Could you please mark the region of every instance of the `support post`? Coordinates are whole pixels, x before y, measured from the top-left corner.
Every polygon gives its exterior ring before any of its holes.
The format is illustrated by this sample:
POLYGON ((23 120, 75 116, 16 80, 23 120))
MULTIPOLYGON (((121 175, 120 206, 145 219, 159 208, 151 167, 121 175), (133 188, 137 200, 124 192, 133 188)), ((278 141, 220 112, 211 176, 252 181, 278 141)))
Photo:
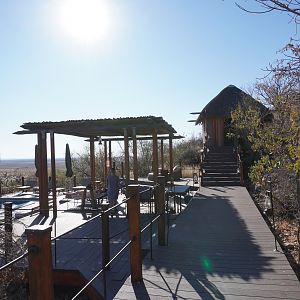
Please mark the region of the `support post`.
MULTIPOLYGON (((158 177, 158 144, 157 133, 156 129, 153 129, 152 133, 153 147, 153 177, 154 183, 157 183, 158 177)), ((157 191, 158 190, 154 189, 154 198, 155 212, 157 212, 157 208, 158 198, 157 191)))
POLYGON ((28 262, 29 264, 28 269, 29 291, 29 300, 54 300, 53 275, 52 263, 51 242, 51 226, 43 225, 35 225, 26 229, 28 249, 31 253, 28 258, 28 262))
POLYGON ((109 151, 108 155, 109 153, 109 168, 112 168, 112 143, 110 139, 109 142, 109 149, 108 149, 109 151))
POLYGON ((129 230, 130 240, 132 241, 131 245, 130 254, 131 276, 131 282, 137 282, 142 280, 142 268, 141 245, 140 222, 140 203, 139 198, 138 185, 128 185, 128 197, 130 198, 128 201, 128 212, 129 230))
POLYGON ((38 154, 39 166, 39 205, 40 213, 46 216, 49 216, 48 190, 48 173, 47 152, 47 136, 45 131, 42 131, 38 133, 38 146, 39 156, 38 154))
POLYGON ((4 213, 5 233, 5 263, 7 263, 11 260, 12 252, 12 208, 12 202, 5 202, 4 205, 4 213))
POLYGON ((102 269, 110 260, 110 253, 109 234, 109 214, 104 212, 101 214, 102 226, 102 269))
POLYGON ((55 153, 55 146, 54 133, 52 130, 50 133, 51 155, 51 174, 52 188, 53 206, 53 215, 56 219, 57 215, 57 202, 56 183, 56 172, 55 153))
POLYGON ((163 176, 158 176, 158 185, 159 183, 158 192, 158 197, 157 210, 158 214, 161 214, 160 218, 158 220, 158 241, 159 245, 164 246, 166 245, 165 230, 165 177, 163 176))
POLYGON ((173 159, 173 134, 171 134, 173 133, 169 134, 169 157, 170 173, 169 171, 170 175, 170 179, 172 185, 174 183, 173 168, 174 167, 173 164, 174 164, 173 159))
POLYGON ((161 161, 161 169, 164 170, 164 142, 162 138, 161 141, 160 149, 161 161))
POLYGON ((138 183, 138 167, 137 150, 137 145, 136 130, 134 127, 132 130, 133 148, 133 167, 134 183, 138 183))
POLYGON ((106 187, 106 181, 108 173, 107 162, 107 141, 104 141, 104 182, 106 187))
POLYGON ((21 178, 21 186, 24 186, 25 184, 25 180, 23 175, 21 178))
POLYGON ((125 164, 125 175, 126 187, 128 186, 130 179, 130 174, 129 157, 129 145, 128 132, 127 128, 124 128, 124 146, 125 164))
POLYGON ((90 138, 90 158, 91 176, 91 184, 93 191, 95 188, 95 184, 96 178, 95 180, 96 175, 95 160, 95 151, 94 138, 90 138))

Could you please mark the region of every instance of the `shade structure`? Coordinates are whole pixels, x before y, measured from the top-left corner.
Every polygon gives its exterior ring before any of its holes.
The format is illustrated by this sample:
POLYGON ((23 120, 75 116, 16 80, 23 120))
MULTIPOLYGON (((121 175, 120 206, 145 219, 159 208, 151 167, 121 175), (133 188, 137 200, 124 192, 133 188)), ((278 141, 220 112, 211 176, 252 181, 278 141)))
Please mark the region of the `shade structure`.
POLYGON ((74 120, 54 122, 32 122, 24 123, 21 127, 26 130, 15 132, 15 134, 33 134, 42 131, 75 136, 80 137, 92 138, 99 139, 99 137, 113 137, 124 136, 124 128, 127 128, 129 136, 131 136, 133 128, 135 129, 135 135, 140 136, 151 135, 154 128, 158 134, 172 134, 176 133, 175 129, 161 117, 148 116, 142 117, 133 117, 121 118, 105 119, 83 120, 74 120))

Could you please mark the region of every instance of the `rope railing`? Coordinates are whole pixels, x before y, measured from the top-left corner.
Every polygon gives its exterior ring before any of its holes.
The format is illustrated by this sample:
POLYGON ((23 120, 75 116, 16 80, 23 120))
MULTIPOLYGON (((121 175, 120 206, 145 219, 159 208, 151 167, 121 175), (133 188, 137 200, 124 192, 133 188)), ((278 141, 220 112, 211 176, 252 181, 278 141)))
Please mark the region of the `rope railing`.
POLYGON ((33 247, 29 252, 27 249, 27 251, 18 257, 6 264, 0 267, 0 272, 1 272, 6 269, 18 262, 22 260, 23 259, 36 251, 33 247))
MULTIPOLYGON (((38 276, 38 272, 50 272, 53 267, 51 261, 47 261, 47 266, 34 263, 32 262, 40 259, 44 260, 47 256, 51 258, 51 243, 59 239, 102 239, 102 268, 78 293, 73 299, 74 299, 88 287, 97 277, 103 273, 104 285, 104 293, 106 297, 106 284, 105 271, 126 249, 131 244, 131 251, 135 258, 130 260, 131 266, 131 275, 133 281, 138 281, 142 279, 142 273, 138 266, 141 265, 141 253, 139 253, 141 238, 141 234, 150 227, 151 239, 150 237, 151 257, 152 259, 152 224, 160 219, 165 212, 165 196, 158 201, 158 200, 165 191, 164 186, 159 183, 140 192, 138 190, 138 185, 128 186, 128 197, 119 203, 99 213, 84 223, 72 229, 76 229, 98 218, 102 218, 102 237, 95 237, 69 238, 63 237, 67 232, 51 238, 51 226, 37 225, 26 229, 29 250, 22 255, 0 268, 0 272, 24 258, 35 252, 36 255, 32 256, 29 260, 29 289, 32 290, 32 284, 41 280, 41 288, 34 294, 39 295, 36 299, 40 298, 43 293, 52 293, 53 283, 51 278, 42 278, 38 276), (151 191, 161 186, 156 196, 155 205, 158 205, 158 215, 154 218, 145 226, 141 230, 140 223, 140 208, 139 195, 151 191), (109 213, 124 204, 126 202, 128 211, 129 223, 129 228, 113 235, 109 237, 109 213), (109 241, 119 235, 129 230, 130 240, 123 246, 113 258, 109 259, 109 241), (34 240, 37 233, 38 239, 34 240), (136 254, 140 258, 136 259, 136 254), (46 247, 41 245, 47 245, 46 247)), ((162 225, 159 220, 158 231, 158 241, 161 242, 160 236, 162 225)), ((18 208, 16 210, 29 210, 31 209, 18 208)), ((70 211, 70 209, 57 211, 70 211)), ((84 210, 89 212, 91 210, 84 210)))
MULTIPOLYGON (((125 244, 111 260, 100 270, 98 272, 79 292, 70 300, 72 300, 76 299, 76 298, 83 293, 86 288, 88 288, 95 279, 103 273, 104 273, 106 269, 108 269, 111 264, 121 255, 132 242, 134 240, 130 240, 125 244)), ((163 214, 160 214, 153 219, 142 229, 139 231, 142 233, 147 229, 152 226, 153 223, 159 219, 162 215, 163 214)), ((104 282, 104 299, 106 299, 106 285, 104 282)), ((151 260, 152 258, 152 242, 151 244, 151 260)), ((151 233, 151 237, 150 242, 152 239, 152 230, 149 232, 151 233)))

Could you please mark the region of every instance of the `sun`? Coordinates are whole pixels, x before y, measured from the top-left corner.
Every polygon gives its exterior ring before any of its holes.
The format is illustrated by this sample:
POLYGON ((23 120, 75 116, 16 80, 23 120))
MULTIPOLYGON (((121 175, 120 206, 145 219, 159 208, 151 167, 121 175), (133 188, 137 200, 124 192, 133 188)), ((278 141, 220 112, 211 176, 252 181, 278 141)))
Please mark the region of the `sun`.
POLYGON ((93 44, 98 42, 110 34, 112 23, 112 19, 111 12, 108 1, 102 0, 61 0, 58 12, 58 17, 60 25, 66 34, 78 41, 78 42, 86 44, 93 44))

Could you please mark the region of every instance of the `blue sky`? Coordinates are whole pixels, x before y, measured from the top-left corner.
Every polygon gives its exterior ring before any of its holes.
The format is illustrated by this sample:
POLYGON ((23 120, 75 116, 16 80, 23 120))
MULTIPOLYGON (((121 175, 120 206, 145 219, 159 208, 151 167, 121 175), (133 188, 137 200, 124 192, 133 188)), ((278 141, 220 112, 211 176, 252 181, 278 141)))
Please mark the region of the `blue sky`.
MULTIPOLYGON (((68 33, 58 19, 60 4, 67 0, 0 0, 0 91, 1 111, 0 152, 1 158, 31 158, 34 154, 35 136, 17 136, 13 134, 24 122, 144 116, 150 115, 161 116, 175 128, 179 134, 190 135, 199 133, 200 127, 186 121, 194 118, 188 113, 200 110, 227 85, 232 84, 244 89, 248 88, 260 77, 266 74, 261 70, 281 56, 277 53, 296 33, 296 27, 285 14, 275 13, 260 15, 249 14, 237 8, 232 0, 109 0, 94 0, 108 8, 109 25, 104 35, 95 42, 80 41, 68 33)), ((63 136, 56 139, 57 157, 64 157, 65 142, 69 143, 72 152, 80 152, 84 144, 82 140, 63 136)), ((241 4, 252 5, 254 1, 239 0, 241 4)))

